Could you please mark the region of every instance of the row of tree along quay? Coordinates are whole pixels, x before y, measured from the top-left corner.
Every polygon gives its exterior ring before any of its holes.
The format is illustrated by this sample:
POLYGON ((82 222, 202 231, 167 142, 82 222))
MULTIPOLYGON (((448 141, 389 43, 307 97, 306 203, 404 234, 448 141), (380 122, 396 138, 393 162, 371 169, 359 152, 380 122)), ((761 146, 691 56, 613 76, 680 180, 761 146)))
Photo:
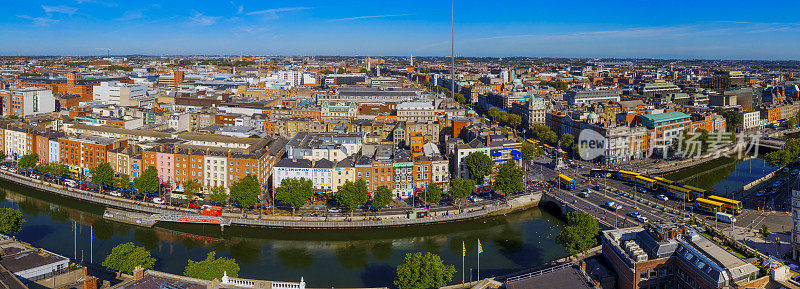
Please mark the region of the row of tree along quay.
MULTIPOLYGON (((450 180, 448 192, 439 184, 432 184, 419 196, 426 205, 438 205, 446 194, 458 205, 471 195, 475 186, 488 183, 488 178, 492 173, 493 163, 487 154, 480 152, 472 152, 466 159, 467 167, 472 179, 454 178, 450 180)), ((150 166, 146 167, 139 177, 131 179, 129 175, 116 173, 110 164, 102 163, 90 169, 91 183, 95 184, 98 192, 105 193, 113 189, 132 197, 145 199, 160 191, 157 168, 150 166)), ((205 199, 211 203, 224 206, 234 204, 244 208, 244 212, 255 209, 257 205, 268 203, 269 194, 266 194, 255 175, 250 174, 232 184, 227 191, 224 187, 211 187, 205 199)), ((361 208, 371 208, 378 211, 392 203, 393 195, 390 187, 380 186, 371 195, 364 180, 346 182, 333 197, 334 202, 349 211, 351 217, 361 208)), ((296 210, 310 203, 314 195, 313 184, 311 180, 299 178, 286 178, 275 190, 274 201, 275 207, 290 208, 292 216, 296 215, 296 210)), ((16 165, 26 174, 35 172, 42 175, 48 181, 59 181, 64 178, 75 177, 66 165, 56 162, 39 162, 39 156, 34 153, 21 156, 16 165)), ((522 181, 523 170, 512 162, 503 163, 494 177, 494 190, 507 198, 509 194, 520 192, 524 189, 522 181)), ((189 201, 201 198, 201 184, 194 180, 188 180, 182 184, 182 197, 189 201)), ((528 160, 543 153, 540 149, 526 143, 522 150, 523 159, 528 160)), ((251 211, 261 217, 263 210, 251 211)))

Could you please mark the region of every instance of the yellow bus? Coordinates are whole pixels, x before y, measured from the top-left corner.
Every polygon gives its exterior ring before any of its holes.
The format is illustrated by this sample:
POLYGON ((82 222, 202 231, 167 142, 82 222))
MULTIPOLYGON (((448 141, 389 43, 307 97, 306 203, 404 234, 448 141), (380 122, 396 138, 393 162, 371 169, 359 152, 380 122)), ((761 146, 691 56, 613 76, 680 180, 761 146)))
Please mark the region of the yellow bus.
POLYGON ((575 181, 571 178, 563 174, 559 174, 558 176, 560 184, 567 190, 574 190, 575 188, 575 181))
POLYGON ((706 198, 713 201, 719 202, 723 204, 723 212, 730 214, 737 215, 741 213, 743 208, 743 205, 741 201, 735 200, 730 199, 714 195, 710 195, 706 198))
POLYGON ((708 195, 708 191, 704 189, 699 188, 687 185, 683 185, 682 187, 690 191, 694 194, 699 198, 703 198, 707 196, 708 195))
POLYGON ((703 198, 697 198, 695 201, 695 207, 700 210, 713 214, 714 214, 723 210, 723 203, 703 198))
POLYGON ((692 201, 694 200, 693 195, 689 190, 673 185, 671 185, 667 187, 667 193, 673 197, 687 201, 692 201))
POLYGON ((535 139, 531 138, 526 140, 528 141, 527 142, 534 145, 539 145, 539 141, 535 139))
POLYGON ((644 176, 639 175, 635 177, 635 181, 638 186, 647 188, 648 189, 653 189, 654 186, 656 182, 655 180, 644 176))
POLYGON ((639 173, 633 172, 620 170, 619 173, 621 181, 622 180, 635 181, 635 179, 636 177, 642 175, 639 173))
POLYGON ((669 186, 671 186, 675 184, 675 182, 661 177, 654 177, 652 178, 656 180, 656 186, 664 190, 668 190, 669 186))

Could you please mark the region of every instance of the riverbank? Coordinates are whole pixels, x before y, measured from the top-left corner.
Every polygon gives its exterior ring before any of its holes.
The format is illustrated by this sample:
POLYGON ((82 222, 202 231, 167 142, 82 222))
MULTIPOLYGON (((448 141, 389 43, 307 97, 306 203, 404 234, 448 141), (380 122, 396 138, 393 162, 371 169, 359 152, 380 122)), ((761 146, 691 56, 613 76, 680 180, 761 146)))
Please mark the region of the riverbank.
POLYGON ((470 220, 495 216, 524 210, 538 205, 541 198, 540 191, 511 197, 508 202, 496 201, 460 208, 453 207, 430 211, 429 216, 420 218, 409 218, 408 213, 389 215, 367 215, 351 217, 341 216, 334 217, 282 216, 225 213, 219 217, 202 216, 194 209, 182 208, 141 202, 67 187, 6 172, 1 172, 0 179, 35 189, 112 208, 120 209, 111 213, 106 212, 106 219, 149 228, 159 222, 210 224, 214 225, 298 229, 349 229, 399 227, 437 224, 470 220), (133 212, 127 215, 119 212, 133 212))

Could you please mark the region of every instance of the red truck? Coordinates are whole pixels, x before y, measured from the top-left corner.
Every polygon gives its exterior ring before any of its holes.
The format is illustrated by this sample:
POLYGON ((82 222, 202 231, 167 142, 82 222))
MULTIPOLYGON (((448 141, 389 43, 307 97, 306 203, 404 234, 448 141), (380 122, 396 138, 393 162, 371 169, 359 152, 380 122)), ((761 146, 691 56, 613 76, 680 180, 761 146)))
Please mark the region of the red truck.
POLYGON ((202 208, 202 215, 207 216, 213 216, 218 217, 222 215, 222 208, 218 206, 203 205, 202 208))

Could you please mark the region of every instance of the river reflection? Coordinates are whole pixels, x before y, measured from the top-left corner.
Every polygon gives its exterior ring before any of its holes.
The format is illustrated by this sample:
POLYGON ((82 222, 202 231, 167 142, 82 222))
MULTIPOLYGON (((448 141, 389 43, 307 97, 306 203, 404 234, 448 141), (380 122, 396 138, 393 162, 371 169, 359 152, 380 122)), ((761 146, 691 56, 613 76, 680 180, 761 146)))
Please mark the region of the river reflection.
POLYGON ((391 286, 394 270, 406 254, 420 251, 438 253, 446 263, 454 265, 458 271, 453 280, 461 282, 462 241, 467 247, 465 262, 468 281, 471 269, 476 267, 477 241, 480 237, 484 251, 480 259, 482 276, 505 273, 535 266, 567 255, 563 248, 555 243, 555 236, 564 225, 562 221, 537 208, 505 216, 465 222, 421 227, 368 230, 287 230, 229 227, 222 231, 219 227, 207 225, 161 224, 154 228, 141 228, 102 219, 102 207, 31 190, 10 183, 0 182, 0 194, 3 206, 18 208, 26 215, 27 223, 17 238, 76 259, 101 263, 103 258, 115 245, 126 242, 133 242, 148 249, 157 258, 156 269, 181 275, 188 259, 200 260, 209 252, 216 251, 217 255, 235 258, 241 267, 240 276, 246 278, 289 281, 299 281, 302 275, 310 287, 391 286))

